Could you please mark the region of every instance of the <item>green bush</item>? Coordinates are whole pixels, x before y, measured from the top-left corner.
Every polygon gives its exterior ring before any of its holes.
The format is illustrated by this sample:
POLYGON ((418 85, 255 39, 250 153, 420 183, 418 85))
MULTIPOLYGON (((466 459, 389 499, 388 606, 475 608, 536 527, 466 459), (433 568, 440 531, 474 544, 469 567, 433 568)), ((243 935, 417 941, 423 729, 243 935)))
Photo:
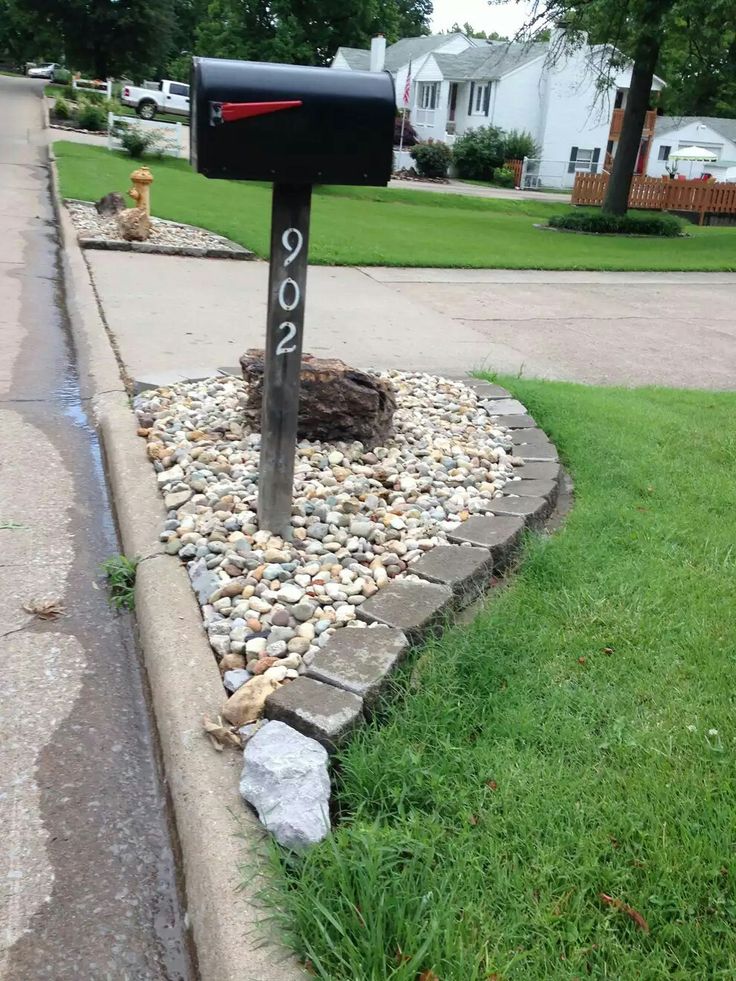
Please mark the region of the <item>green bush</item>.
POLYGON ((120 139, 123 148, 133 159, 141 159, 153 142, 151 134, 146 132, 140 127, 126 123, 117 123, 115 127, 114 135, 120 139))
POLYGON ((80 128, 92 131, 101 131, 107 128, 107 114, 102 106, 86 100, 80 103, 77 119, 80 128))
POLYGON ((72 102, 76 103, 78 100, 78 92, 71 83, 65 85, 63 95, 67 102, 72 102))
POLYGON ((506 157, 506 151, 503 132, 499 127, 487 126, 470 131, 457 139, 453 147, 453 158, 459 177, 477 180, 491 180, 495 169, 502 166, 506 157))
POLYGON ((416 163, 418 174, 423 177, 436 178, 445 178, 452 158, 452 151, 448 145, 440 141, 427 140, 427 142, 419 143, 410 149, 410 154, 416 163))
POLYGON ((61 84, 67 84, 71 82, 72 74, 68 69, 61 68, 54 69, 53 78, 54 83, 61 84))
POLYGON ((511 188, 515 186, 515 174, 513 170, 505 167, 501 167, 494 170, 493 182, 502 187, 507 187, 511 188))
POLYGON ((663 237, 677 237, 683 233, 683 224, 677 217, 667 214, 628 214, 621 216, 613 215, 600 211, 593 212, 583 211, 554 216, 549 219, 549 227, 575 231, 602 234, 647 235, 663 237))
POLYGON ((57 119, 66 120, 70 119, 72 115, 72 111, 69 104, 63 96, 58 96, 55 101, 54 105, 53 114, 57 119))
POLYGON ((541 155, 541 150, 539 146, 535 141, 531 133, 524 131, 511 130, 504 136, 504 155, 506 160, 523 160, 524 157, 537 158, 541 155))
POLYGON ((107 100, 107 92, 83 87, 76 90, 79 94, 81 98, 91 103, 101 105, 107 100))

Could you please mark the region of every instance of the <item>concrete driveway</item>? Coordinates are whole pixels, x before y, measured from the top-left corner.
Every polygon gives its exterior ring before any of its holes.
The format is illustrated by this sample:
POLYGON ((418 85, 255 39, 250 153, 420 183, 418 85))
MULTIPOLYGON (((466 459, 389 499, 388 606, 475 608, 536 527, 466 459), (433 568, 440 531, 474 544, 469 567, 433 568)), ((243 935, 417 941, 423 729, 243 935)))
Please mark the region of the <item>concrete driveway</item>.
MULTIPOLYGON (((502 372, 599 384, 652 384, 720 389, 736 388, 736 324, 732 313, 736 275, 719 273, 620 273, 311 267, 308 284, 305 350, 319 356, 335 356, 367 370, 388 367, 444 373, 456 377, 481 367, 502 372)), ((141 382, 208 375, 223 366, 234 366, 247 347, 263 347, 268 268, 266 264, 101 252, 86 253, 108 322, 130 375, 141 382)))

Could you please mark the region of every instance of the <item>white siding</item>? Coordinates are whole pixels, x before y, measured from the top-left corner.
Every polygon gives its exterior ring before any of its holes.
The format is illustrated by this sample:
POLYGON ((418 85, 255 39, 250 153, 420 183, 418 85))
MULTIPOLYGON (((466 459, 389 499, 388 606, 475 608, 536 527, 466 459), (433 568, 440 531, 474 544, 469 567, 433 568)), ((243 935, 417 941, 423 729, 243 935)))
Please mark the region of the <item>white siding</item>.
POLYGON ((569 174, 567 165, 573 147, 599 151, 599 171, 604 163, 616 86, 613 81, 607 91, 601 92, 596 87, 597 74, 587 59, 586 48, 574 52, 556 65, 546 65, 542 87, 545 110, 540 142, 545 169, 550 178, 555 174, 555 184, 559 181, 560 186, 572 186, 575 173, 569 174))
POLYGON ((335 69, 350 70, 350 67, 347 61, 341 52, 338 52, 334 58, 332 62, 331 67, 335 69))
MULTIPOLYGON (((677 129, 670 130, 662 135, 654 135, 646 173, 654 178, 666 175, 665 165, 668 161, 659 159, 660 146, 671 147, 672 151, 682 147, 695 145, 704 147, 717 154, 719 160, 734 162, 736 158, 736 144, 726 138, 710 127, 695 120, 685 124, 677 129)), ((712 173, 717 177, 720 169, 716 164, 705 162, 693 162, 679 161, 678 166, 678 173, 686 177, 691 176, 695 179, 705 172, 712 173)))
POLYGON ((542 128, 542 97, 541 80, 544 58, 540 58, 504 76, 498 81, 495 100, 492 99, 490 123, 505 130, 527 130, 539 141, 542 128))

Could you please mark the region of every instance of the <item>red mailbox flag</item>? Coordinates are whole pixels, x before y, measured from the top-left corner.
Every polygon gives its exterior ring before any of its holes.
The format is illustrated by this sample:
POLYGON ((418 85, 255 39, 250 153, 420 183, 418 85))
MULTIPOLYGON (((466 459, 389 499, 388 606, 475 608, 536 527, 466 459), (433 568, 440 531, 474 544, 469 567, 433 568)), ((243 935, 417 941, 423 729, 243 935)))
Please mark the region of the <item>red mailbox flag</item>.
POLYGON ((221 115, 223 122, 229 122, 275 112, 286 109, 297 107, 303 104, 301 100, 294 100, 290 101, 259 102, 249 103, 234 103, 226 102, 221 104, 221 115))

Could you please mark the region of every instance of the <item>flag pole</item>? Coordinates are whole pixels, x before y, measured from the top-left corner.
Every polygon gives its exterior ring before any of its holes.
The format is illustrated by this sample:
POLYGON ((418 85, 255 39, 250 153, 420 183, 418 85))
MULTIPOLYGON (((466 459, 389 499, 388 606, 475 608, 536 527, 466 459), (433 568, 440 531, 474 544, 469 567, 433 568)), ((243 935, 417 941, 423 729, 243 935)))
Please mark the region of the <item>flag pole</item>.
POLYGON ((404 90, 402 116, 402 121, 400 134, 399 155, 399 164, 400 162, 400 156, 403 151, 404 132, 407 108, 410 102, 410 91, 411 81, 412 63, 410 59, 408 67, 404 90))

